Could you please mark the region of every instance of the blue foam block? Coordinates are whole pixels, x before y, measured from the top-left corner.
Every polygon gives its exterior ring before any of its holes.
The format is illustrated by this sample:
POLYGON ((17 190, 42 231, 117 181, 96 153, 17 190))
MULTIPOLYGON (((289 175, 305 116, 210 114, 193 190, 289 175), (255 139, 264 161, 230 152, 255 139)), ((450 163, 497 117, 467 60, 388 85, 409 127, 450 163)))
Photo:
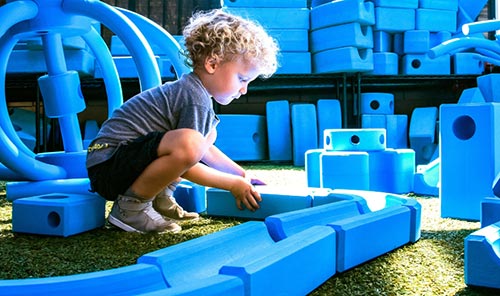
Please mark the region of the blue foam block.
POLYGON ((419 6, 421 8, 425 8, 443 10, 457 11, 458 9, 458 0, 418 0, 419 6))
POLYGON ((415 28, 418 30, 428 30, 432 32, 446 31, 449 32, 457 32, 457 22, 456 11, 447 10, 429 9, 421 8, 416 10, 415 23, 415 28))
POLYGON ((147 296, 162 296, 166 295, 187 296, 202 295, 211 296, 226 295, 245 296, 245 289, 242 279, 232 276, 223 275, 219 274, 198 280, 188 285, 170 287, 165 289, 161 289, 140 295, 147 296))
POLYGON ((313 104, 294 104, 291 106, 292 138, 293 160, 295 166, 305 166, 305 151, 318 148, 318 140, 317 119, 316 106, 313 104))
POLYGON ((479 88, 478 87, 474 87, 472 88, 464 89, 462 92, 458 101, 459 104, 474 103, 485 103, 485 100, 479 88))
POLYGON ((253 7, 249 8, 229 7, 225 7, 224 10, 230 13, 254 20, 267 29, 302 29, 309 30, 309 8, 288 8, 284 7, 274 8, 257 8, 253 7))
POLYGON ((307 6, 307 0, 292 0, 284 2, 281 0, 221 0, 221 6, 230 7, 266 7, 270 8, 274 7, 291 8, 291 7, 306 8, 307 6))
POLYGON ((84 124, 83 141, 83 149, 87 149, 90 143, 95 137, 97 134, 99 130, 99 128, 98 124, 96 120, 86 120, 84 124))
POLYGON ((403 33, 403 52, 406 54, 420 54, 427 53, 430 48, 430 32, 427 30, 410 30, 403 33))
POLYGON ((307 184, 308 187, 321 187, 320 172, 320 155, 323 153, 324 149, 311 149, 306 151, 305 156, 305 168, 307 184))
POLYGON ((469 21, 466 22, 471 22, 475 21, 478 16, 479 16, 481 11, 485 6, 487 4, 488 0, 469 1, 467 0, 459 0, 458 2, 459 10, 461 10, 464 14, 468 16, 469 21))
POLYGON ((497 90, 497 86, 499 85, 500 81, 500 74, 496 73, 490 73, 492 74, 482 75, 476 78, 478 88, 479 88, 486 102, 500 102, 500 95, 497 90))
POLYGON ((370 75, 397 75, 399 71, 399 58, 396 53, 384 52, 373 52, 374 67, 372 71, 365 72, 370 75))
POLYGON ((484 72, 485 68, 484 62, 480 59, 480 55, 476 53, 458 52, 460 53, 456 53, 452 56, 453 70, 453 74, 462 75, 480 75, 484 72))
POLYGON ((271 248, 262 249, 260 255, 256 258, 241 258, 223 266, 220 270, 221 274, 238 276, 244 281, 246 295, 305 295, 311 292, 329 278, 335 274, 336 256, 336 236, 332 228, 324 226, 315 226, 280 241, 271 248), (270 278, 273 284, 269 286, 270 278))
POLYGON ((341 189, 351 189, 368 190, 370 185, 369 164, 369 156, 367 152, 359 151, 352 151, 348 152, 342 151, 325 151, 320 154, 320 183, 322 188, 341 189))
POLYGON ((342 47, 344 48, 339 48, 327 50, 313 54, 312 57, 312 73, 328 73, 351 72, 365 72, 372 71, 374 66, 373 55, 372 49, 360 49, 353 47, 342 47))
POLYGON ((62 236, 66 237, 104 226, 105 220, 105 200, 97 195, 89 194, 55 194, 40 195, 18 199, 13 202, 12 217, 12 228, 13 232, 17 232, 48 235, 62 236))
POLYGON ((342 1, 332 1, 312 8, 310 13, 311 25, 311 30, 315 30, 326 27, 347 23, 356 22, 365 25, 375 25, 375 19, 374 6, 372 2, 357 0, 344 0, 342 1))
POLYGON ((83 194, 88 194, 90 189, 90 183, 88 178, 69 178, 65 179, 46 180, 38 181, 22 181, 6 182, 6 197, 8 201, 13 201, 19 198, 29 197, 37 195, 43 195, 56 192, 60 193, 83 194))
POLYGON ((317 112, 318 126, 319 148, 323 148, 324 142, 324 131, 327 129, 338 129, 342 128, 342 117, 340 105, 340 101, 336 99, 319 99, 317 102, 317 112))
POLYGON ((437 158, 427 164, 422 165, 418 165, 415 173, 414 180, 413 191, 414 193, 422 195, 439 196, 440 176, 440 160, 441 159, 437 158))
POLYGON ((361 94, 361 114, 394 114, 394 95, 391 93, 370 93, 366 92, 361 94))
POLYGON ((474 220, 480 220, 480 202, 483 198, 492 194, 492 185, 496 175, 500 170, 500 138, 497 129, 500 125, 500 103, 484 103, 482 104, 443 104, 440 108, 440 149, 439 154, 441 158, 441 184, 440 188, 441 208, 441 216, 474 220))
POLYGON ((416 152, 416 163, 421 164, 428 163, 433 151, 429 151, 429 148, 435 143, 436 127, 438 115, 438 107, 417 107, 412 112, 409 130, 409 137, 410 147, 416 152))
POLYGON ((67 295, 76 293, 82 295, 104 294, 109 295, 142 294, 168 288, 159 269, 155 266, 148 264, 137 264, 103 271, 64 276, 41 278, 35 278, 12 280, 0 280, 0 294, 5 295, 13 295, 26 296, 35 294, 46 295, 67 295))
POLYGON ((87 178, 88 174, 85 164, 87 151, 75 152, 55 151, 57 152, 50 152, 38 153, 35 157, 35 159, 40 161, 46 163, 54 165, 64 168, 67 173, 67 178, 87 178))
POLYGON ((442 43, 451 39, 453 37, 452 36, 451 32, 443 31, 439 31, 441 32, 431 32, 430 35, 430 48, 434 47, 442 43))
POLYGON ((500 289, 500 281, 498 280, 500 277, 500 222, 496 223, 480 229, 472 233, 465 238, 464 249, 464 280, 467 285, 494 288, 500 289))
POLYGON ((184 180, 180 183, 179 183, 173 195, 179 205, 185 210, 189 212, 195 212, 200 213, 206 211, 206 187, 197 184, 186 180, 184 180))
POLYGON ((386 136, 387 140, 386 144, 387 148, 408 148, 408 135, 407 131, 408 127, 408 119, 406 114, 390 115, 364 114, 360 117, 362 121, 361 126, 363 129, 376 128, 381 128, 386 129, 386 136))
POLYGON ((410 8, 417 9, 419 4, 418 0, 405 0, 401 1, 395 0, 374 0, 375 6, 378 7, 387 7, 406 8, 410 8))
POLYGON ((393 43, 393 39, 392 34, 389 33, 384 31, 374 31, 373 34, 373 52, 376 53, 383 53, 392 52, 393 43))
POLYGON ((217 131, 218 135, 215 144, 217 147, 233 160, 263 160, 268 158, 267 151, 267 133, 266 120, 265 116, 260 115, 238 114, 219 114, 220 122, 217 127, 217 131))
POLYGON ((289 101, 283 100, 279 100, 277 101, 270 101, 266 102, 266 111, 267 129, 268 141, 269 159, 277 161, 292 161, 292 145, 291 122, 289 101))
POLYGON ((413 191, 415 168, 415 152, 411 149, 392 149, 388 148, 383 151, 374 151, 370 152, 369 157, 370 190, 377 191, 399 194, 405 194, 413 191))
POLYGON ((485 227, 500 221, 500 198, 496 197, 485 197, 481 202, 481 218, 480 216, 481 227, 485 227))
MULTIPOLYGON (((6 73, 9 74, 36 73, 46 73, 47 69, 44 56, 44 51, 40 50, 13 50, 10 55, 6 73)), ((73 70, 83 75, 94 75, 94 65, 95 59, 94 55, 87 50, 82 49, 76 50, 70 49, 72 50, 65 50, 64 52, 66 60, 66 65, 68 70, 73 70)))
POLYGON ((375 13, 376 22, 373 30, 387 31, 385 32, 402 32, 415 29, 415 9, 402 8, 382 7, 375 7, 375 13))
POLYGON ((352 22, 354 23, 349 23, 331 26, 316 30, 311 32, 310 37, 311 53, 319 52, 325 50, 336 48, 349 46, 359 48, 373 48, 373 34, 371 26, 363 26, 359 23, 352 22), (331 36, 338 36, 338 38, 331 38, 331 36))
POLYGON ((409 54, 403 56, 401 61, 402 73, 400 74, 411 75, 449 75, 451 72, 451 59, 449 55, 444 55, 431 59, 428 55, 420 54, 409 54))
POLYGON ((384 150, 386 147, 386 129, 354 129, 328 129, 324 131, 324 149, 331 151, 375 151, 384 150))
POLYGON ((280 64, 275 74, 310 74, 312 70, 311 59, 311 52, 280 52, 279 62, 280 64))
POLYGON ((276 39, 281 52, 307 52, 309 49, 309 31, 305 29, 272 29, 267 31, 270 36, 276 39))
POLYGON ((236 203, 234 197, 229 191, 213 188, 207 189, 207 215, 220 216, 237 217, 255 219, 263 219, 268 216, 280 213, 311 207, 312 203, 312 198, 308 189, 299 190, 281 187, 265 186, 257 186, 256 189, 260 194, 262 198, 259 209, 253 212, 247 209, 240 210, 236 207, 236 203))

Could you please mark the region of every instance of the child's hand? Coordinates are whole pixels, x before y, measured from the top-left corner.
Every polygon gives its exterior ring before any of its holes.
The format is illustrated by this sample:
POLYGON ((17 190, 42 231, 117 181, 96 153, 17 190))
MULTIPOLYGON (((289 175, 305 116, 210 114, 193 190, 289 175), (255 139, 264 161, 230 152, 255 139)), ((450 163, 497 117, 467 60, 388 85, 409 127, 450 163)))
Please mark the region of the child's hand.
POLYGON ((244 178, 238 178, 238 180, 230 191, 236 199, 236 205, 240 210, 244 210, 242 204, 251 211, 254 211, 261 207, 257 204, 262 201, 260 194, 256 191, 254 186, 252 185, 251 181, 244 178))

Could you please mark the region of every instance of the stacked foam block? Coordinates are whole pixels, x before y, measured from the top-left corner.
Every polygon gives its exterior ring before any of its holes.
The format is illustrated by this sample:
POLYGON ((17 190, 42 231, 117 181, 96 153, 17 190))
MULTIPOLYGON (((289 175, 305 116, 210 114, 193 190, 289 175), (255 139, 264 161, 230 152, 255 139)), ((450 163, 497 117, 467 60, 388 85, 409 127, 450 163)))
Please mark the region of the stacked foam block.
POLYGON ((231 13, 255 20, 262 25, 273 38, 275 38, 280 48, 280 66, 276 74, 311 74, 311 55, 309 51, 309 10, 306 0, 278 1, 254 0, 233 0, 231 1, 222 1, 223 9, 231 13))

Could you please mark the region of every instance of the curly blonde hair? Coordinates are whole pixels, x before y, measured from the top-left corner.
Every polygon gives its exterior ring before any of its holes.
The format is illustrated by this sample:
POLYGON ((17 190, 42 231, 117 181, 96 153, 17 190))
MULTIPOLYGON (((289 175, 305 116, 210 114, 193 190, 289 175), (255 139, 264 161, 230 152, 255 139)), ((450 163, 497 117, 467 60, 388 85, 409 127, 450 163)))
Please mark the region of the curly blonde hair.
POLYGON ((194 69, 203 65, 207 57, 215 58, 218 62, 226 62, 241 58, 245 61, 257 67, 261 77, 265 78, 269 77, 275 73, 278 66, 277 58, 278 50, 277 44, 273 38, 269 36, 261 26, 255 22, 227 13, 220 9, 216 9, 208 12, 199 12, 194 14, 190 19, 183 31, 185 46, 184 54, 187 58, 186 63, 194 69))

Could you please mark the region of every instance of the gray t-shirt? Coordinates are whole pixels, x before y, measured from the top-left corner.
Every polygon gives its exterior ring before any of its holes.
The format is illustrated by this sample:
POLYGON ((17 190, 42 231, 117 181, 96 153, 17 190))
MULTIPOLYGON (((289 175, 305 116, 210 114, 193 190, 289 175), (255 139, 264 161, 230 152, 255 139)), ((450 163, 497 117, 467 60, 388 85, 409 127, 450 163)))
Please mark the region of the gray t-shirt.
POLYGON ((215 114, 211 97, 199 79, 194 73, 184 75, 179 79, 144 91, 131 98, 113 112, 111 117, 103 123, 96 137, 88 147, 104 146, 104 149, 90 149, 87 155, 87 168, 108 160, 120 143, 132 141, 139 137, 155 131, 164 132, 181 128, 188 128, 193 129, 206 136, 217 124, 219 120, 215 114))

